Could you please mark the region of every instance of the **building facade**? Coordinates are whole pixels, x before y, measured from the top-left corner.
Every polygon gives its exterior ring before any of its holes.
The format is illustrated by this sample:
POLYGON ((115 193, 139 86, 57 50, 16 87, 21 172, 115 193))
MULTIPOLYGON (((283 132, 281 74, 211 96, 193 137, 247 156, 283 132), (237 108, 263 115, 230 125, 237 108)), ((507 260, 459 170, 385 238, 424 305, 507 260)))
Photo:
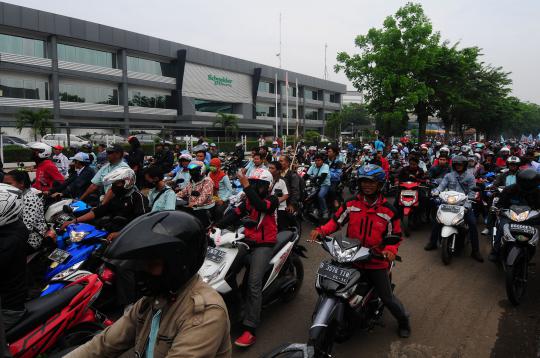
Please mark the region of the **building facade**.
POLYGON ((277 114, 280 129, 285 127, 287 115, 293 134, 298 126, 302 130, 308 129, 321 130, 328 115, 341 108, 342 97, 346 90, 345 85, 268 66, 148 36, 95 23, 10 4, 0 2, 0 124, 4 127, 14 126, 16 112, 23 108, 35 109, 46 108, 53 113, 55 125, 59 128, 120 129, 127 131, 153 129, 168 129, 181 132, 211 129, 218 112, 233 114, 238 118, 241 132, 274 133, 277 114), (285 112, 288 91, 289 114, 285 112), (289 84, 289 91, 285 90, 286 78, 289 84))

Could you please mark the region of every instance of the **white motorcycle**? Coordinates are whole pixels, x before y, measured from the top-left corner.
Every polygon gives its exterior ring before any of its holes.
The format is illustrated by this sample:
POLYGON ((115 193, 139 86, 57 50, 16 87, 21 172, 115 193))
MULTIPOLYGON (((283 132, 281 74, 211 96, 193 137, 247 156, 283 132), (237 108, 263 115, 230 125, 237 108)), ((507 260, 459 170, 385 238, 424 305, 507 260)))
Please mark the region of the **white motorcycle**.
MULTIPOLYGON (((249 266, 247 267, 240 284, 236 290, 232 288, 230 282, 238 281, 238 274, 230 271, 233 263, 238 254, 240 245, 249 249, 249 245, 244 240, 244 228, 240 227, 234 231, 223 229, 214 229, 210 235, 210 245, 207 251, 206 258, 199 272, 204 281, 210 285, 221 294, 229 307, 239 303, 237 299, 247 283, 249 266)), ((304 253, 306 249, 298 244, 300 235, 295 231, 283 231, 278 233, 271 260, 270 260, 264 280, 263 291, 263 306, 269 305, 280 300, 286 302, 292 300, 299 291, 303 281, 304 271, 300 257, 306 257, 304 253)))
POLYGON ((437 211, 436 218, 437 222, 443 225, 440 234, 440 243, 442 260, 445 265, 449 265, 457 252, 456 247, 463 247, 466 241, 465 239, 468 233, 468 228, 464 221, 467 210, 472 210, 466 194, 454 191, 444 191, 437 195, 442 202, 437 211))

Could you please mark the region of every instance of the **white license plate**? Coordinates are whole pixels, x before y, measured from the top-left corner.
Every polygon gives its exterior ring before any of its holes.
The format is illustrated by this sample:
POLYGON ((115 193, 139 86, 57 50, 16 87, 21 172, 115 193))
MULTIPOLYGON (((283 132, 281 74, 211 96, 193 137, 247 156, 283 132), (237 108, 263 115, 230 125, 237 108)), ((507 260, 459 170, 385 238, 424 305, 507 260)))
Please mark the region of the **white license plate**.
POLYGON ((461 207, 460 206, 446 205, 441 205, 441 210, 445 212, 447 212, 458 213, 461 209, 461 207))
POLYGON ((215 248, 209 247, 207 250, 206 258, 211 261, 217 263, 221 263, 224 259, 226 255, 226 252, 215 248))
POLYGON ((510 230, 522 233, 533 235, 535 232, 535 228, 531 226, 519 224, 511 224, 510 226, 510 230))
POLYGON ((401 190, 401 195, 406 196, 414 196, 416 195, 416 191, 408 190, 403 190, 402 192, 401 190))
POLYGON ((319 275, 339 283, 345 285, 348 283, 352 272, 351 270, 343 269, 339 267, 329 264, 325 262, 321 262, 317 273, 319 275))
POLYGON ((56 248, 48 257, 51 260, 59 264, 61 264, 70 258, 70 253, 61 249, 56 248))

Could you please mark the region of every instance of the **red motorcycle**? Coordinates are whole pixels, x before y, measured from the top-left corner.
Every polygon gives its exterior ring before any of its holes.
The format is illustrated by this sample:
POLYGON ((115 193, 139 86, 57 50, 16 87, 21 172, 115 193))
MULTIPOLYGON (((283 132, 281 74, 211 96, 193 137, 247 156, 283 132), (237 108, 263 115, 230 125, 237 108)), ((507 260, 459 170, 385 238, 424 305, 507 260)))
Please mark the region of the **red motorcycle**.
POLYGON ((37 298, 26 303, 26 312, 19 322, 9 329, 6 333, 10 353, 16 358, 28 358, 35 357, 54 350, 63 350, 67 348, 80 345, 91 339, 94 335, 105 327, 111 325, 111 321, 92 309, 90 305, 94 302, 100 293, 103 285, 96 274, 92 274, 82 277, 64 288, 49 295, 37 298))
POLYGON ((419 225, 423 221, 427 221, 427 217, 425 220, 422 217, 422 213, 419 209, 420 200, 419 199, 420 190, 422 187, 420 182, 408 182, 400 182, 399 185, 400 192, 398 206, 403 210, 402 221, 402 227, 404 234, 408 237, 410 234, 410 230, 419 225))

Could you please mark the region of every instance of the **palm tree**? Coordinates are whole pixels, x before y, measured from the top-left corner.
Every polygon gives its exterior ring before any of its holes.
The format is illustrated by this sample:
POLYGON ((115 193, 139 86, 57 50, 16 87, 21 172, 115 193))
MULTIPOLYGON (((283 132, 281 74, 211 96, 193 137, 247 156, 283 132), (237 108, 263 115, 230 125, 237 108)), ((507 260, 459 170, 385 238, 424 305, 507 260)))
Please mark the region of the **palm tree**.
POLYGON ((20 134, 23 128, 28 127, 32 128, 32 131, 34 136, 34 140, 37 141, 38 134, 42 136, 46 134, 48 129, 54 130, 53 122, 52 124, 51 119, 54 117, 50 110, 46 109, 40 109, 36 111, 31 110, 27 109, 21 109, 16 115, 16 127, 20 134))
POLYGON ((217 116, 213 124, 213 127, 220 127, 224 132, 226 138, 228 137, 228 133, 233 133, 237 134, 239 129, 238 122, 238 118, 234 114, 230 114, 219 112, 218 111, 217 116))

